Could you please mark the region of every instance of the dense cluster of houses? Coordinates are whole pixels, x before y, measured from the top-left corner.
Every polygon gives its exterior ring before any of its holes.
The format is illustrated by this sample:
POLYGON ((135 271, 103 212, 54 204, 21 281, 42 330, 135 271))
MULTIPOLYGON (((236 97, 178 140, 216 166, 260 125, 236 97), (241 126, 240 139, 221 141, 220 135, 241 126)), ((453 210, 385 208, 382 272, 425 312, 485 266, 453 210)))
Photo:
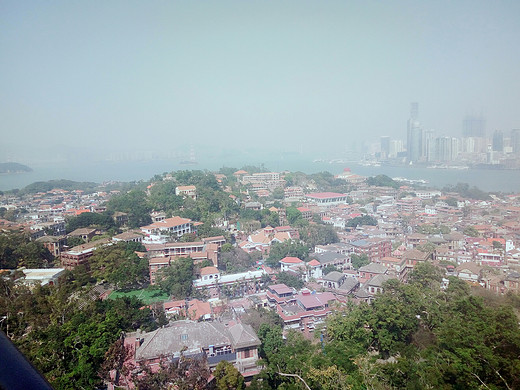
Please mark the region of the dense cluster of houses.
MULTIPOLYGON (((149 264, 150 284, 156 284, 159 269, 170 266, 180 257, 191 257, 195 263, 205 263, 193 283, 194 288, 204 293, 207 299, 171 300, 162 303, 162 308, 171 322, 168 326, 149 333, 125 334, 125 342, 133 350, 131 362, 156 365, 164 355, 177 360, 181 353, 206 357, 212 368, 222 359, 232 362, 245 377, 256 374, 259 341, 253 329, 240 321, 241 315, 251 308, 261 307, 275 311, 281 317, 286 331, 292 329, 311 337, 330 313, 347 301, 372 302, 383 289, 386 281, 396 279, 405 282, 411 270, 418 264, 428 262, 440 268, 446 276, 454 276, 497 293, 520 292, 520 195, 493 196, 485 201, 464 198, 458 194, 403 186, 399 188, 367 186, 363 177, 346 170, 335 178, 353 187, 346 193, 320 192, 313 180, 288 186, 283 172, 251 173, 241 170, 233 173, 241 198, 241 203, 230 187, 223 188, 241 207, 258 210, 266 208, 279 215, 279 226, 266 226, 251 232, 242 230, 236 220, 222 221, 221 225, 234 239, 233 246, 266 260, 273 245, 286 242, 301 242, 299 230, 287 222, 286 209, 296 203, 302 218, 314 224, 317 219, 335 228, 339 242, 315 246, 307 258, 288 256, 281 259, 278 268, 267 267, 261 259, 252 269, 238 273, 226 273, 220 265, 221 250, 226 241, 223 235, 189 242, 179 239, 187 234, 196 232, 200 222, 177 216, 167 218, 161 210, 153 211, 151 224, 104 239, 94 239, 100 232, 92 228, 77 229, 67 236, 81 238, 85 243, 72 248, 65 247, 65 217, 87 212, 102 212, 107 200, 117 193, 101 192, 86 195, 79 191, 55 190, 21 198, 4 196, 0 207, 23 208, 28 211, 22 222, 0 221, 1 229, 26 229, 61 261, 62 271, 86 263, 98 247, 122 241, 143 243, 149 264), (276 280, 282 271, 302 281, 306 287, 298 290, 276 280), (351 224, 356 218, 370 216, 375 225, 351 224), (284 198, 275 204, 271 196, 282 188, 284 198), (364 259, 364 265, 356 267, 353 258, 364 259)), ((179 186, 175 194, 197 200, 196 186, 179 186)), ((115 213, 114 217, 124 227, 126 213, 115 213)), ((27 270, 26 279, 33 282, 38 273, 27 270)), ((224 175, 216 175, 220 183, 224 175)), ((118 386, 126 386, 121 379, 118 386)))

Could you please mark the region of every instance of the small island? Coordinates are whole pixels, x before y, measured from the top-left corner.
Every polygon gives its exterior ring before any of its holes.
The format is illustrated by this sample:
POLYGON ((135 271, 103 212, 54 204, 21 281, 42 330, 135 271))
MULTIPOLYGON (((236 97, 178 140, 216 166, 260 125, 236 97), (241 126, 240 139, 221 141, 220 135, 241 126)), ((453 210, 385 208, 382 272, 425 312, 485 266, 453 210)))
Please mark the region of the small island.
POLYGON ((31 172, 32 168, 22 164, 13 162, 8 162, 6 163, 0 163, 0 174, 13 174, 18 173, 31 172))

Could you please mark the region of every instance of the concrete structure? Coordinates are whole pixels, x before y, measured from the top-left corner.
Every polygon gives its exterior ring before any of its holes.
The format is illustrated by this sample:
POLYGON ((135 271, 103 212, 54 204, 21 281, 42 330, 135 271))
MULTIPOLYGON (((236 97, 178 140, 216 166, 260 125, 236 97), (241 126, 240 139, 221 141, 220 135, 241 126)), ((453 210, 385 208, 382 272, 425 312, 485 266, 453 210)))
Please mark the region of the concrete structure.
POLYGON ((390 256, 392 248, 390 240, 375 237, 362 240, 358 240, 350 243, 353 248, 353 252, 359 255, 366 254, 371 262, 380 260, 381 258, 390 256))
POLYGON ((336 206, 342 204, 346 204, 347 196, 346 194, 335 193, 331 192, 323 192, 321 193, 311 193, 306 195, 307 202, 314 203, 319 206, 323 206, 327 207, 336 206))
POLYGON ((197 198, 197 193, 196 186, 192 185, 187 185, 189 186, 177 186, 175 190, 176 195, 179 196, 188 197, 194 200, 198 199, 197 198))
POLYGON ((167 218, 165 219, 140 228, 145 236, 143 243, 166 243, 170 237, 180 237, 184 235, 195 231, 193 222, 189 219, 176 216, 177 217, 167 218))
POLYGON ((99 247, 107 245, 112 245, 113 243, 110 239, 106 238, 107 239, 103 239, 76 246, 67 251, 61 253, 60 257, 62 266, 67 269, 72 269, 79 265, 88 265, 88 258, 92 256, 94 251, 99 247))
POLYGON ((16 281, 18 281, 28 285, 34 285, 38 284, 45 285, 58 285, 58 280, 60 276, 64 274, 65 270, 64 268, 35 269, 23 269, 19 269, 24 273, 25 277, 16 281))

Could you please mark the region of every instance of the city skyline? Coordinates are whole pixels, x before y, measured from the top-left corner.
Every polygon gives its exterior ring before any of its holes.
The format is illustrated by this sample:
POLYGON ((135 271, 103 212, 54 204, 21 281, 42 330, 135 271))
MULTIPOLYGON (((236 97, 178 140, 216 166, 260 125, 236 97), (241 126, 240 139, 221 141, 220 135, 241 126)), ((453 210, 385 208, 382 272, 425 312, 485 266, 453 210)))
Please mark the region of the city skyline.
POLYGON ((520 40, 520 5, 512 3, 491 4, 483 1, 419 3, 410 1, 347 3, 334 1, 267 3, 263 2, 175 3, 131 3, 116 1, 105 4, 56 2, 49 6, 33 1, 3 3, 0 19, 0 49, 4 55, 0 67, 0 112, 3 139, 0 156, 3 161, 10 154, 44 158, 56 154, 130 153, 140 151, 184 150, 194 143, 198 149, 225 154, 244 149, 293 151, 342 150, 376 142, 384 134, 396 139, 404 138, 409 101, 421 103, 420 122, 443 135, 457 137, 462 134, 464 117, 485 115, 488 132, 520 128, 520 119, 516 109, 520 100, 520 79, 516 78, 520 57, 515 43, 520 40))

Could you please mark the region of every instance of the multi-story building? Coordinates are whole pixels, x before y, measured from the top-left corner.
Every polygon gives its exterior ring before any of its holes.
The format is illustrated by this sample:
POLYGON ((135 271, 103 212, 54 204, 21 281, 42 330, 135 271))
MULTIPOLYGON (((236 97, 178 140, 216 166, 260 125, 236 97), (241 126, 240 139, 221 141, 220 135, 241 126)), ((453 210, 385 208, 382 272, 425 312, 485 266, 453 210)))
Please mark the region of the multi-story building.
POLYGON ((99 247, 112 244, 114 243, 108 238, 76 246, 67 251, 61 253, 60 257, 62 266, 67 269, 72 269, 79 265, 84 265, 88 264, 88 258, 92 256, 94 251, 99 247))
POLYGON ((177 186, 175 190, 176 195, 179 196, 188 197, 194 200, 198 199, 197 198, 197 193, 196 186, 192 185, 187 185, 189 186, 177 186))
MULTIPOLYGON (((225 360, 234 365, 247 381, 260 372, 257 365, 258 355, 258 348, 261 343, 252 327, 246 324, 231 322, 227 324, 220 322, 196 322, 188 320, 171 322, 167 327, 163 327, 151 332, 135 332, 124 335, 124 345, 128 348, 130 356, 124 364, 128 367, 147 366, 151 368, 158 366, 161 362, 176 361, 182 357, 205 358, 210 369, 214 368, 220 361, 225 360)), ((110 383, 108 388, 113 390, 117 388, 133 388, 131 377, 121 378, 124 373, 114 373, 111 377, 121 379, 114 383, 110 383)))
POLYGON ((256 183, 260 184, 266 182, 272 181, 276 181, 280 180, 280 174, 276 172, 266 172, 262 173, 254 173, 251 175, 246 175, 242 176, 241 182, 244 184, 251 184, 256 183))
POLYGON ((409 162, 416 162, 422 160, 423 142, 423 131, 418 120, 418 103, 411 103, 411 109, 410 118, 407 124, 407 158, 409 162))
POLYGON ((174 217, 165 219, 140 228, 145 236, 143 243, 166 243, 170 237, 180 237, 185 234, 191 233, 195 231, 193 222, 189 219, 176 216, 174 217))
POLYGON ((43 236, 35 240, 43 244, 45 248, 46 248, 50 251, 53 256, 58 257, 60 256, 62 250, 65 245, 67 239, 63 236, 59 237, 55 236, 43 236))
POLYGON ((466 138, 472 137, 485 138, 486 136, 486 122, 484 116, 467 115, 463 121, 463 137, 466 138))
POLYGON ((403 198, 398 200, 397 203, 397 207, 400 212, 411 213, 417 212, 421 210, 422 208, 422 201, 420 198, 416 197, 405 197, 403 198))
POLYGON ((390 256, 392 248, 390 240, 385 239, 381 238, 374 237, 372 238, 364 239, 351 242, 353 248, 353 252, 359 255, 366 254, 371 262, 380 260, 381 258, 390 256))
POLYGON ((304 199, 305 197, 303 190, 303 188, 298 186, 292 186, 290 187, 286 187, 284 190, 284 200, 287 202, 300 201, 304 199))
POLYGON ((301 293, 294 296, 294 301, 276 305, 276 311, 280 316, 284 322, 284 329, 297 329, 308 335, 312 334, 317 324, 323 323, 326 317, 332 312, 331 303, 337 300, 334 294, 330 292, 314 293, 305 289, 301 293))
POLYGON ((347 196, 346 194, 335 193, 331 192, 324 192, 322 193, 313 193, 305 195, 308 203, 314 203, 319 206, 324 206, 328 207, 335 206, 342 204, 346 204, 347 196))

